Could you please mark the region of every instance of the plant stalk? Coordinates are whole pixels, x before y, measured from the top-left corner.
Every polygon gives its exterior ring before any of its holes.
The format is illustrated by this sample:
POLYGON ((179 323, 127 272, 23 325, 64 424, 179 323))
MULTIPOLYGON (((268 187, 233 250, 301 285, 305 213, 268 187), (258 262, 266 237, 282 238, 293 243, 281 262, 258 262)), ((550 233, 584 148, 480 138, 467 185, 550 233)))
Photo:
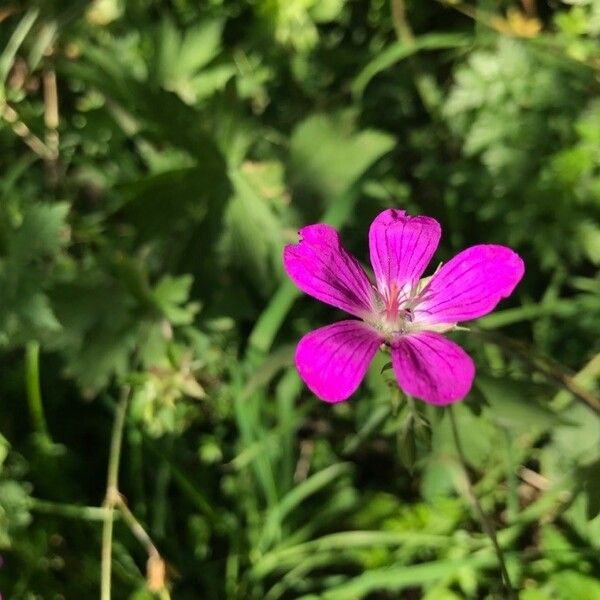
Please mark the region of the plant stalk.
POLYGON ((51 444, 52 442, 49 433, 45 416, 42 400, 39 363, 40 345, 38 341, 30 341, 26 344, 25 355, 25 380, 29 409, 33 424, 34 430, 47 441, 51 444))
POLYGON ((512 586, 504 558, 503 552, 498 542, 495 529, 491 521, 486 514, 474 490, 472 482, 468 473, 467 465, 459 434, 454 412, 453 412, 451 405, 448 409, 455 446, 463 470, 466 486, 466 490, 470 500, 478 515, 484 532, 490 539, 496 554, 506 595, 511 600, 516 600, 516 595, 512 586))
POLYGON ((118 478, 125 419, 129 397, 129 387, 125 385, 116 409, 113 425, 110 448, 107 477, 106 495, 103 506, 106 511, 104 521, 102 535, 101 566, 101 600, 110 600, 111 596, 112 543, 115 506, 119 503, 118 478))

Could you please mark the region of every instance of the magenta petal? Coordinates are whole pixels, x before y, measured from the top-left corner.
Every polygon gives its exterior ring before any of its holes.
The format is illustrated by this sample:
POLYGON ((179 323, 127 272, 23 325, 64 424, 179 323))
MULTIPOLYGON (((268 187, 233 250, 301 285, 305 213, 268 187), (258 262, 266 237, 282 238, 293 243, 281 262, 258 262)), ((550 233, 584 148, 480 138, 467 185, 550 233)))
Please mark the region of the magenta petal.
POLYGON ((342 245, 337 231, 331 226, 319 224, 305 227, 299 231, 301 239, 298 244, 285 246, 283 261, 286 272, 297 286, 306 293, 326 303, 359 317, 364 317, 371 312, 373 303, 373 289, 367 276, 359 263, 342 245))
POLYGON ((458 345, 438 333, 428 332, 421 332, 400 337, 392 343, 392 362, 395 374, 401 389, 406 393, 421 399, 431 404, 445 405, 462 399, 469 393, 475 373, 474 363, 467 353, 458 345))
POLYGON ((432 278, 428 285, 424 301, 418 305, 415 311, 415 320, 427 323, 455 323, 480 317, 493 310, 500 300, 510 295, 524 274, 524 264, 519 255, 509 248, 498 245, 477 245, 462 251, 442 267, 432 278))
POLYGON ((310 332, 301 339, 297 347, 295 359, 299 374, 311 391, 321 399, 327 402, 337 402, 347 399, 359 386, 382 340, 377 332, 361 321, 345 320, 310 332))
POLYGON ((403 210, 388 209, 379 214, 371 224, 369 234, 370 260, 376 276, 378 289, 385 295, 387 290, 391 289, 394 284, 397 290, 401 290, 406 284, 414 285, 423 273, 438 246, 441 234, 441 227, 435 219, 424 216, 410 217, 403 210))

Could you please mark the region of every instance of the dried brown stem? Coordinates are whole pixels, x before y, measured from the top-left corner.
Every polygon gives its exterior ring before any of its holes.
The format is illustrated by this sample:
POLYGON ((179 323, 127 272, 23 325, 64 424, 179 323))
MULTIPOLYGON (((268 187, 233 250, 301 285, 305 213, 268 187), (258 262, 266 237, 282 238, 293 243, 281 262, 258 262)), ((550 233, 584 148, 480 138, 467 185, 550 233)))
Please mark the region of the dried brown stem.
POLYGON ((36 155, 45 160, 56 160, 57 156, 53 150, 30 130, 28 126, 21 120, 17 112, 8 104, 4 101, 0 100, 0 117, 10 124, 15 134, 20 137, 23 141, 36 155))
POLYGON ((51 154, 46 160, 46 164, 49 182, 52 187, 57 186, 58 180, 59 135, 58 131, 59 123, 59 112, 58 95, 56 73, 52 67, 44 71, 43 76, 44 101, 45 107, 44 118, 46 130, 45 137, 45 143, 51 154))

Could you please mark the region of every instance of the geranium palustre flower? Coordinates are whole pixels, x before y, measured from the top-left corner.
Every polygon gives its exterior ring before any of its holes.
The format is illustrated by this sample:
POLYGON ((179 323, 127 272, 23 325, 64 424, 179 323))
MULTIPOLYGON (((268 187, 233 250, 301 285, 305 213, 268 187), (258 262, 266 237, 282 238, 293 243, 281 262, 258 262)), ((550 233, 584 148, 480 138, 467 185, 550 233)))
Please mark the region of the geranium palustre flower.
POLYGON ((295 359, 299 374, 313 393, 326 402, 337 402, 347 399, 359 386, 378 348, 383 344, 389 347, 394 371, 400 387, 405 393, 437 405, 447 404, 463 399, 470 390, 475 372, 474 362, 462 348, 442 335, 461 322, 478 318, 492 311, 501 299, 510 295, 524 273, 524 262, 514 251, 501 245, 476 245, 461 252, 428 278, 420 279, 439 243, 442 228, 435 219, 424 216, 411 217, 401 210, 389 209, 379 214, 371 225, 369 233, 370 258, 376 281, 374 286, 357 260, 342 246, 339 235, 333 227, 321 224, 301 228, 299 244, 285 246, 283 259, 285 270, 296 285, 304 292, 361 320, 346 320, 314 330, 303 337, 297 347, 295 359))

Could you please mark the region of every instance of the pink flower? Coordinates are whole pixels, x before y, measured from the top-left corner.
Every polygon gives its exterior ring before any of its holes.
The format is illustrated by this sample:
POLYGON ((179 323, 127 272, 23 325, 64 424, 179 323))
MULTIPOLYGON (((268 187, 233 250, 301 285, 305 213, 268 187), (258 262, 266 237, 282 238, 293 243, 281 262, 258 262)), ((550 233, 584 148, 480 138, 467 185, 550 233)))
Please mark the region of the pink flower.
POLYGON ((461 347, 441 335, 455 327, 457 323, 478 318, 492 311, 501 299, 509 296, 524 274, 524 262, 513 250, 499 245, 477 245, 462 251, 428 278, 420 279, 439 243, 442 228, 435 219, 424 216, 411 217, 401 210, 389 209, 379 214, 371 225, 369 233, 370 258, 376 281, 375 287, 359 263, 342 245, 337 231, 332 226, 317 224, 301 228, 299 244, 285 246, 283 260, 286 272, 302 291, 361 320, 346 320, 314 330, 303 337, 297 346, 295 361, 300 376, 315 395, 327 402, 343 401, 356 391, 381 343, 390 348, 393 369, 400 387, 404 392, 432 404, 443 405, 463 399, 470 390, 475 372, 474 362, 461 347))

